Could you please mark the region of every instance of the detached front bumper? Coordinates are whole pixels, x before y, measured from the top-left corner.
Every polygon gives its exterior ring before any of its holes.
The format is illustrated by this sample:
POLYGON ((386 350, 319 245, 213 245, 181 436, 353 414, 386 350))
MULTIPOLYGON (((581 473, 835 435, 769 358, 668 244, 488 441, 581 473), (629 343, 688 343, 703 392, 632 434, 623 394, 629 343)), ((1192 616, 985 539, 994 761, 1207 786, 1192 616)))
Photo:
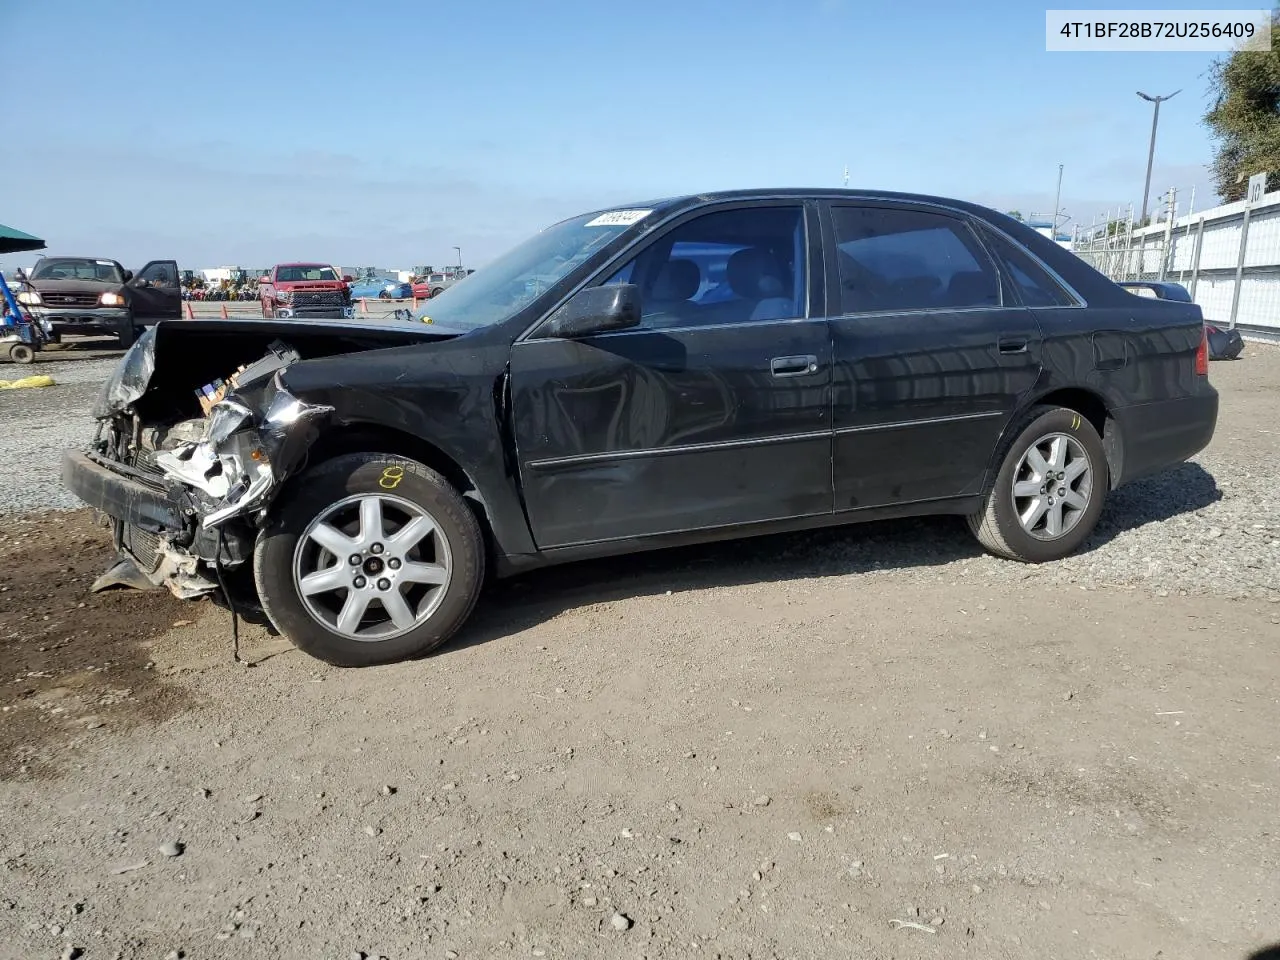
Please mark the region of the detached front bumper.
POLYGON ((140 471, 76 450, 66 450, 62 456, 62 481, 69 490, 90 506, 114 518, 152 533, 179 534, 190 526, 180 495, 174 488, 158 482, 140 471))

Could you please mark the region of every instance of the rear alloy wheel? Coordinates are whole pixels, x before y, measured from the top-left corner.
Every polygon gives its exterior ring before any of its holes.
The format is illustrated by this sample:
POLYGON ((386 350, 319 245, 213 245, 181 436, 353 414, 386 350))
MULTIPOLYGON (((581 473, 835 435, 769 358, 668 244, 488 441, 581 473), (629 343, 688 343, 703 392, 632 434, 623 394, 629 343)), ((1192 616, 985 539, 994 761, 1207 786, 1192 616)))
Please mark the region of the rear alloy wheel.
POLYGON ((1093 426, 1080 413, 1064 408, 1038 408, 1030 421, 1009 444, 983 511, 968 518, 969 526, 982 545, 997 555, 1027 562, 1043 562, 1061 559, 1078 549, 1096 525, 1109 484, 1108 464, 1102 442, 1093 426))
POLYGON ((438 474, 411 460, 384 455, 354 454, 329 461, 301 477, 271 525, 260 537, 255 556, 255 575, 261 602, 272 622, 303 651, 338 666, 363 666, 397 661, 425 653, 447 640, 469 615, 477 599, 484 574, 484 549, 479 525, 463 498, 438 474))

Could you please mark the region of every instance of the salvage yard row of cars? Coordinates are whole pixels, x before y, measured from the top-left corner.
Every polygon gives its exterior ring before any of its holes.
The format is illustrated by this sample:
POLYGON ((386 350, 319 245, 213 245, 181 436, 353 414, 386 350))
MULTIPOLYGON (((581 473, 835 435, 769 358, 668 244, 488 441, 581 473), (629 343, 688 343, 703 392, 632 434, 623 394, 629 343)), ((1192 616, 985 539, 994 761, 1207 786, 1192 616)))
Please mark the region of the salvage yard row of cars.
MULTIPOLYGON (((31 270, 19 277, 17 301, 37 319, 46 323, 55 342, 67 335, 114 336, 125 348, 131 345, 141 331, 161 321, 182 318, 182 289, 177 261, 159 260, 148 263, 135 274, 113 259, 51 255, 40 259, 31 270)), ((273 266, 260 280, 258 297, 264 318, 350 319, 354 316, 353 300, 362 294, 354 277, 340 275, 333 266, 319 263, 290 263, 273 266)), ((379 280, 371 297, 431 299, 467 275, 466 271, 452 274, 433 273, 412 284, 390 284, 379 280)))
POLYGON ((1111 489, 1195 455, 1213 437, 1218 409, 1201 309, 1180 299, 1129 292, 1026 225, 986 208, 943 198, 880 192, 779 190, 698 195, 588 213, 549 227, 399 321, 313 321, 302 315, 160 324, 143 333, 106 384, 93 412, 101 425, 93 448, 64 454, 63 481, 80 498, 113 518, 121 554, 114 579, 227 601, 241 612, 259 612, 300 648, 333 664, 360 666, 418 656, 442 643, 468 619, 488 575, 509 576, 537 566, 688 543, 920 514, 957 514, 987 550, 1013 560, 1042 563, 1066 556, 1086 542, 1111 489))

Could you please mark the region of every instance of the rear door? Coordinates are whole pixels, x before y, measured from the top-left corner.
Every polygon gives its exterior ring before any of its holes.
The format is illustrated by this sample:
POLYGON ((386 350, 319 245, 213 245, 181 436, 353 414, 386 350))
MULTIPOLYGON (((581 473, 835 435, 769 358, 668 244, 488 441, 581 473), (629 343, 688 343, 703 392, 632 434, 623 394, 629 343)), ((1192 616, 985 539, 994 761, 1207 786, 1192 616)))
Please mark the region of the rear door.
POLYGON ((651 240, 606 282, 636 282, 644 300, 641 327, 571 340, 531 337, 514 344, 511 363, 513 404, 520 473, 535 541, 540 549, 830 513, 832 503, 830 413, 831 353, 829 332, 817 304, 822 290, 820 232, 816 206, 795 202, 759 202, 691 214, 651 240))
POLYGON ((148 262, 128 283, 135 324, 148 325, 167 319, 178 319, 181 315, 181 290, 177 263, 173 259, 148 262))
POLYGON ((967 217, 933 206, 891 202, 831 202, 827 224, 834 252, 828 275, 833 346, 833 471, 836 511, 937 501, 981 493, 988 463, 1004 429, 1036 384, 1041 366, 1041 335, 1035 316, 1001 280, 1001 273, 967 217))

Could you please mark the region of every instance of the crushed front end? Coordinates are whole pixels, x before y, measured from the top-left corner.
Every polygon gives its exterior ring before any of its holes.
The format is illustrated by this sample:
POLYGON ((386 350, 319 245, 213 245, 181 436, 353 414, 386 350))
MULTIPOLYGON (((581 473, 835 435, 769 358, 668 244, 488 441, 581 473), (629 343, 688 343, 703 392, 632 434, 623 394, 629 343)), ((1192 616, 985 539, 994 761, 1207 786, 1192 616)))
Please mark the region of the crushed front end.
MULTIPOLYGON (((210 383, 154 391, 157 327, 148 330, 130 350, 105 386, 93 412, 100 425, 90 450, 65 452, 62 472, 64 484, 81 499, 111 518, 120 561, 98 585, 164 586, 183 599, 215 592, 226 574, 249 568, 259 527, 282 484, 305 462, 307 451, 334 410, 329 406, 307 403, 289 393, 282 372, 301 359, 296 350, 278 339, 267 344, 265 354, 210 383)), ((187 365, 196 379, 203 379, 200 361, 187 365)))

